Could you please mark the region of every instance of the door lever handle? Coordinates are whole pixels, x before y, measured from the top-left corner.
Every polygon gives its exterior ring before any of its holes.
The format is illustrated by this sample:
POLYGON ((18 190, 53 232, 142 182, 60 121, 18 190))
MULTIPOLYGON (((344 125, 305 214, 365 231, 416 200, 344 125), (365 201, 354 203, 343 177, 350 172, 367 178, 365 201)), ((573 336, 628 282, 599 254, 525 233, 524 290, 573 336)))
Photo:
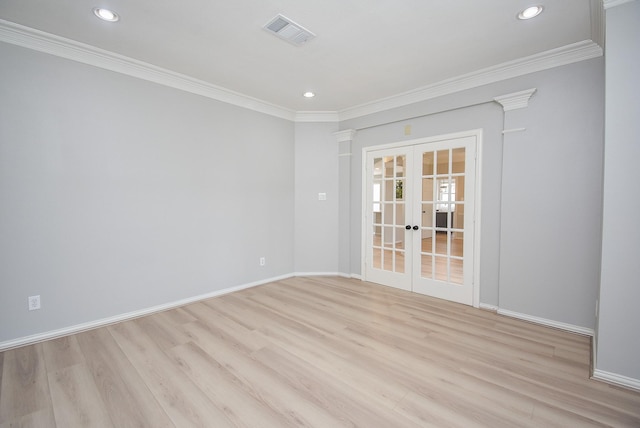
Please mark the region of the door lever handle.
POLYGON ((407 230, 411 230, 411 226, 410 225, 406 225, 405 228, 407 230))
POLYGON ((413 228, 413 230, 419 230, 419 226, 418 225, 414 225, 413 228))

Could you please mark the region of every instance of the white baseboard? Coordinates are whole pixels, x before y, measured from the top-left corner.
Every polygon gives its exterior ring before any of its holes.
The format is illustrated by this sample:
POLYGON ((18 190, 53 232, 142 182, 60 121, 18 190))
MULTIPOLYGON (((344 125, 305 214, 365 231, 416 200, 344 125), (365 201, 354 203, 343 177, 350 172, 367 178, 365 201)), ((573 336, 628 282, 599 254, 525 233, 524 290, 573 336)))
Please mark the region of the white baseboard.
POLYGON ((261 285, 268 283, 294 277, 293 273, 275 277, 227 288, 188 298, 110 317, 46 332, 14 339, 8 341, 0 342, 0 352, 14 348, 74 334, 89 330, 155 313, 211 298, 261 285))
POLYGON ((351 279, 354 278, 353 274, 341 272, 339 272, 338 275, 339 276, 343 278, 351 279))
POLYGON ((357 279, 362 280, 362 276, 358 274, 339 272, 296 272, 292 275, 296 277, 309 276, 336 276, 344 278, 353 279, 357 279))
MULTIPOLYGON (((69 335, 120 322, 185 305, 210 298, 293 277, 310 276, 337 276, 362 280, 361 274, 334 272, 296 272, 253 282, 208 293, 172 302, 93 321, 46 332, 14 339, 8 341, 0 342, 0 352, 14 348, 69 335)), ((594 330, 582 327, 541 318, 503 309, 492 305, 480 303, 480 309, 493 311, 503 315, 588 336, 594 337, 594 330)), ((597 370, 594 370, 594 379, 596 375, 597 370)), ((622 383, 611 381, 609 382, 621 384, 622 383)))
POLYGON ((482 303, 479 304, 479 309, 485 310, 498 313, 499 308, 496 306, 483 303, 482 303))
POLYGON ((598 337, 596 333, 592 338, 591 347, 591 363, 590 370, 591 368, 592 377, 594 372, 597 365, 597 339, 598 337))
POLYGON ((597 369, 594 369, 593 373, 592 378, 593 379, 621 386, 638 391, 640 391, 640 380, 617 374, 597 369))
POLYGON ((321 276, 344 276, 344 274, 337 272, 296 272, 291 276, 298 277, 303 277, 308 276, 306 277, 321 276))
POLYGON ((547 319, 529 315, 516 312, 499 308, 496 309, 498 314, 531 322, 579 334, 593 337, 595 333, 593 329, 583 327, 547 319))

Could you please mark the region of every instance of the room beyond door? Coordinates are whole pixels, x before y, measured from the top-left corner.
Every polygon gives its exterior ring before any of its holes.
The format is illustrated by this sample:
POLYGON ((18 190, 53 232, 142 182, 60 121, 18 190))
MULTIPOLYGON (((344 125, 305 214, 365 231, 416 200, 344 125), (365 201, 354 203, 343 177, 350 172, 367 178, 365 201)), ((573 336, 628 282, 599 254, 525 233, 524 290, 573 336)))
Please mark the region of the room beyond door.
POLYGON ((476 136, 464 137, 384 150, 368 151, 366 161, 366 194, 365 279, 374 282, 471 305, 473 301, 475 172, 476 146, 476 136))

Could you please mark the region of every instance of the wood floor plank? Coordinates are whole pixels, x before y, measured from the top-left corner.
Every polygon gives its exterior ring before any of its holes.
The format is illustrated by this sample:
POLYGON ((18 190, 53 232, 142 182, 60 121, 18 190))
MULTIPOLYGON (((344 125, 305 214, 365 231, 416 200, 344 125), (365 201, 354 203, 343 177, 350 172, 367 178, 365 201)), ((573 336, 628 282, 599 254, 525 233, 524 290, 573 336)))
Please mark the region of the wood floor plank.
POLYGON ((250 428, 254 427, 275 428, 281 428, 289 425, 288 421, 277 409, 270 407, 267 401, 257 399, 257 397, 249 393, 240 380, 236 377, 221 364, 191 341, 168 351, 176 363, 185 373, 209 398, 219 408, 223 411, 233 426, 250 428))
POLYGON ((161 312, 149 316, 136 319, 132 321, 137 323, 156 344, 160 349, 164 350, 172 348, 179 345, 184 344, 190 341, 190 337, 180 329, 180 324, 176 324, 171 317, 165 312, 161 312))
MULTIPOLYGON (((488 426, 499 426, 505 422, 514 424, 520 421, 531 409, 531 403, 526 400, 493 401, 486 397, 495 396, 501 391, 484 382, 476 386, 475 391, 470 388, 471 378, 467 378, 459 372, 460 368, 455 362, 441 361, 437 357, 403 348, 400 342, 385 343, 348 328, 343 333, 344 341, 343 346, 352 348, 362 363, 378 367, 378 371, 387 372, 388 376, 396 379, 426 400, 434 401, 457 413, 471 414, 475 420, 481 421, 488 426), (401 360, 403 366, 397 366, 391 362, 401 360)), ((502 394, 513 399, 513 395, 502 394)))
POLYGON ((45 358, 46 366, 48 372, 53 372, 67 368, 77 364, 84 364, 84 358, 77 342, 77 338, 74 336, 67 336, 43 342, 43 349, 45 358))
POLYGON ((110 416, 95 384, 92 375, 84 364, 77 364, 54 372, 50 372, 48 376, 56 423, 60 427, 102 427, 107 428, 113 426, 110 416))
POLYGON ((542 403, 545 407, 558 409, 567 415, 571 414, 576 422, 582 421, 586 418, 593 424, 598 423, 604 426, 623 427, 640 427, 640 403, 627 407, 622 404, 612 406, 599 402, 590 384, 594 381, 586 381, 582 388, 570 390, 563 387, 557 388, 564 383, 550 384, 542 383, 530 378, 524 378, 516 372, 499 369, 485 363, 479 363, 471 367, 465 368, 465 372, 469 372, 476 377, 533 398, 542 403))
POLYGON ((398 383, 393 376, 384 376, 384 372, 365 364, 351 353, 343 352, 337 352, 329 345, 327 340, 306 337, 291 330, 263 328, 259 331, 274 344, 308 362, 317 370, 330 375, 337 376, 357 390, 357 395, 372 405, 386 407, 391 409, 395 407, 405 395, 409 392, 408 388, 398 383))
POLYGON ((292 386, 276 372, 270 368, 243 351, 238 352, 241 348, 226 340, 225 336, 219 332, 213 332, 210 327, 197 322, 189 325, 190 332, 197 338, 196 343, 206 352, 218 361, 238 379, 246 390, 259 401, 266 403, 271 408, 275 409, 287 419, 288 426, 295 427, 342 427, 342 423, 325 410, 318 406, 301 391, 292 386))
POLYGON ((0 423, 0 428, 52 428, 56 427, 56 424, 52 407, 44 409, 26 415, 13 420, 0 423))
POLYGON ((208 325, 214 326, 223 330, 229 337, 233 337, 238 343, 246 347, 246 352, 248 352, 262 348, 269 343, 263 338, 256 334, 254 330, 246 328, 244 325, 239 324, 225 315, 219 308, 225 305, 224 301, 212 299, 199 304, 190 305, 188 311, 197 316, 200 321, 208 325))
POLYGON ((335 277, 296 277, 258 286, 123 323, 35 345, 0 353, 0 428, 15 427, 97 426, 140 427, 212 426, 221 427, 367 427, 640 427, 640 393, 590 379, 591 338, 503 316, 491 312, 358 280, 335 277))
POLYGON ((167 319, 171 320, 172 323, 176 325, 183 325, 198 320, 192 316, 189 312, 185 310, 185 307, 180 307, 176 308, 162 312, 167 319))
POLYGON ((325 372, 319 372, 315 366, 299 358, 279 347, 266 347, 256 352, 256 358, 277 372, 291 385, 298 391, 302 392, 312 402, 341 421, 341 426, 359 426, 370 427, 379 426, 410 427, 419 428, 419 425, 399 414, 395 414, 388 409, 371 406, 365 401, 358 399, 357 388, 353 387, 336 376, 325 372))
MULTIPOLYGON (((395 410, 425 427, 477 428, 488 427, 483 421, 474 417, 466 412, 460 412, 456 408, 440 401, 431 399, 412 391, 404 397, 395 410)), ((524 423, 511 426, 526 426, 524 423)), ((505 425, 512 422, 505 421, 505 425)))
MULTIPOLYGON (((304 288, 288 286, 281 282, 277 282, 270 288, 270 292, 276 300, 291 303, 283 309, 289 311, 291 307, 304 309, 304 317, 296 316, 295 311, 290 314, 294 319, 302 319, 318 328, 324 324, 328 318, 334 323, 330 331, 337 331, 358 322, 363 325, 371 325, 372 321, 379 328, 390 328, 399 327, 394 330, 397 334, 407 335, 411 334, 415 337, 424 337, 424 329, 413 328, 405 324, 406 319, 386 305, 372 305, 362 306, 360 301, 353 299, 328 299, 327 295, 323 295, 308 287, 304 288), (326 317, 327 311, 331 312, 332 316, 326 317), (371 319, 375 313, 375 319, 371 319)), ((281 306, 271 304, 270 309, 282 312, 281 306)))
POLYGON ((78 342, 101 397, 115 426, 122 427, 174 427, 172 422, 154 397, 145 383, 115 341, 106 327, 76 335, 78 342))
POLYGON ((223 427, 232 425, 223 411, 211 403, 205 395, 171 360, 155 343, 137 322, 125 322, 108 328, 151 392, 177 427, 188 426, 205 427, 216 426, 223 427))
POLYGON ((44 357, 41 343, 10 350, 4 353, 1 400, 0 405, 0 423, 10 422, 36 412, 46 411, 52 407, 51 402, 44 357))

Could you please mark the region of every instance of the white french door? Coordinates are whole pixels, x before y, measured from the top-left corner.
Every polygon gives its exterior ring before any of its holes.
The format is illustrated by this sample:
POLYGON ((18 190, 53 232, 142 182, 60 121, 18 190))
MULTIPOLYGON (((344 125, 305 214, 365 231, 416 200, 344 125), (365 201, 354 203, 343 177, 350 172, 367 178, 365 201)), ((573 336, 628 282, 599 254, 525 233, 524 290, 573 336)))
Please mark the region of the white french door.
POLYGON ((368 152, 366 157, 365 232, 365 280, 471 305, 474 294, 474 220, 476 164, 476 135, 368 152))

